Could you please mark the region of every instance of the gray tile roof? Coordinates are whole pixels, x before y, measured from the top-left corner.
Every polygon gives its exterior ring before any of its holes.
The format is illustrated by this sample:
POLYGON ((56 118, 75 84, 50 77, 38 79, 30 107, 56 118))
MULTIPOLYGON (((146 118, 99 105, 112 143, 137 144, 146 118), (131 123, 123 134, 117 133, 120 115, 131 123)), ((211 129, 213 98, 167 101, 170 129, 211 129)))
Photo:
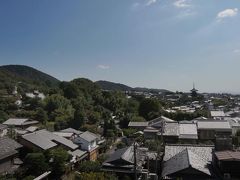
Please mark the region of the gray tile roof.
POLYGON ((85 132, 78 136, 88 142, 91 142, 98 139, 98 136, 95 134, 88 131, 85 132))
POLYGON ((190 150, 194 153, 203 158, 207 161, 211 162, 212 160, 212 152, 214 148, 214 146, 210 146, 192 145, 187 145, 177 144, 173 144, 171 145, 166 145, 165 148, 165 154, 163 160, 166 161, 168 160, 185 149, 187 149, 186 148, 190 150))
POLYGON ((0 130, 2 130, 7 129, 7 125, 1 124, 0 125, 0 130))
POLYGON ((87 151, 83 151, 79 149, 78 149, 74 151, 68 151, 69 154, 73 156, 81 157, 87 154, 87 151))
POLYGON ((79 135, 83 133, 83 132, 72 128, 69 128, 61 130, 61 132, 73 133, 77 135, 79 135))
POLYGON ((44 129, 29 134, 23 135, 22 138, 30 142, 44 150, 46 150, 56 146, 59 144, 63 145, 73 150, 78 148, 78 146, 71 141, 65 138, 54 134, 44 129))
POLYGON ((144 127, 148 126, 148 122, 134 122, 130 121, 128 125, 130 127, 144 127))
POLYGON ((163 164, 162 177, 168 176, 175 173, 183 170, 188 168, 192 168, 202 172, 208 175, 211 175, 210 170, 209 172, 208 166, 209 162, 205 159, 200 156, 196 153, 191 150, 193 149, 186 148, 171 158, 163 164))
POLYGON ((224 117, 225 115, 226 114, 222 111, 212 111, 210 112, 212 117, 224 117))
POLYGON ((34 121, 27 118, 11 118, 6 121, 2 123, 5 125, 19 126, 26 125, 37 124, 38 122, 39 121, 34 121))
POLYGON ((165 123, 164 128, 164 130, 163 135, 166 136, 179 136, 179 124, 176 122, 172 123, 173 122, 169 123, 165 123))
POLYGON ((198 121, 197 124, 198 129, 205 129, 220 130, 227 130, 231 131, 231 127, 228 121, 220 121, 214 120, 212 121, 198 121))
POLYGON ((4 158, 8 157, 17 153, 17 149, 21 148, 22 146, 22 145, 18 143, 14 140, 6 136, 1 138, 0 139, 0 159, 4 159, 4 158))
POLYGON ((195 123, 180 123, 179 126, 179 138, 182 139, 198 139, 197 127, 195 123))

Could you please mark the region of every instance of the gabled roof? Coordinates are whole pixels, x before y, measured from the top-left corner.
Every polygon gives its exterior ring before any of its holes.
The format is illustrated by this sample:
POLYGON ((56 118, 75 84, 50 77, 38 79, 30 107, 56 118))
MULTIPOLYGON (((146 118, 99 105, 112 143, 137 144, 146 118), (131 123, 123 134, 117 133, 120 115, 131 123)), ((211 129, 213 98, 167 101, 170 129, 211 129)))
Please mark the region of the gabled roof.
POLYGON ((162 123, 167 122, 175 122, 175 121, 164 116, 160 116, 160 117, 154 119, 148 122, 148 123, 149 126, 153 126, 156 127, 154 126, 159 127, 157 126, 161 127, 162 125, 162 123))
POLYGON ((61 130, 61 132, 72 133, 77 134, 75 135, 79 135, 83 133, 83 132, 72 128, 69 128, 61 130))
POLYGON ((11 118, 9 119, 2 124, 6 125, 19 126, 27 125, 36 124, 38 123, 38 121, 34 121, 27 118, 11 118))
POLYGON ((147 127, 148 126, 148 122, 134 122, 130 121, 128 125, 130 127, 147 127))
POLYGON ((186 148, 180 152, 164 163, 163 167, 162 176, 163 177, 168 176, 172 174, 176 173, 189 168, 192 168, 203 173, 207 175, 211 175, 211 174, 208 168, 208 161, 197 154, 190 149, 186 148))
POLYGON ((97 140, 99 138, 98 135, 95 134, 88 131, 86 131, 80 135, 78 136, 88 142, 91 142, 97 140))
MULTIPOLYGON (((129 164, 133 165, 134 163, 134 147, 133 145, 131 146, 116 150, 104 163, 104 164, 109 163, 107 164, 111 164, 113 163, 114 165, 114 162, 120 162, 117 160, 121 160, 124 161, 129 164)), ((142 153, 144 152, 138 148, 136 150, 136 155, 137 163, 140 164, 142 163, 140 162, 142 162, 144 158, 142 157, 146 156, 146 153, 142 153)), ((121 165, 117 163, 116 165, 121 165)))
POLYGON ((74 144, 73 142, 63 137, 56 135, 51 132, 48 131, 44 129, 31 133, 27 134, 22 136, 22 138, 30 142, 44 150, 46 150, 54 147, 58 145, 59 144, 63 145, 73 150, 76 149, 77 149, 78 145, 74 144))
POLYGON ((163 160, 166 161, 168 160, 177 154, 181 152, 186 148, 190 150, 199 156, 203 158, 207 161, 211 162, 212 160, 212 152, 214 148, 214 146, 210 146, 204 145, 206 146, 200 145, 196 145, 188 144, 190 145, 180 144, 172 144, 170 145, 166 145, 165 148, 165 154, 163 160))
POLYGON ((17 149, 21 148, 22 146, 22 145, 18 143, 14 140, 6 136, 1 138, 0 139, 0 160, 13 155, 16 154, 17 154, 17 149))

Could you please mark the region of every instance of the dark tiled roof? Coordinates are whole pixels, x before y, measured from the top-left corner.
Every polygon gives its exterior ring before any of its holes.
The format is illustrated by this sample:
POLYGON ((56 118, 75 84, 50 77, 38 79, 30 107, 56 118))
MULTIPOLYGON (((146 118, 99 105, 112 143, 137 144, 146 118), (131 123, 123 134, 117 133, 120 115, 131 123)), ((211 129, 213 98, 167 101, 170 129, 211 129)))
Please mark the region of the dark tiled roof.
POLYGON ((1 138, 0 139, 0 159, 2 159, 13 155, 17 153, 17 151, 16 150, 22 147, 22 145, 18 143, 14 140, 8 137, 3 137, 1 138))
POLYGON ((240 161, 240 152, 238 151, 239 152, 231 151, 218 151, 220 152, 215 152, 215 154, 218 160, 222 160, 222 161, 226 160, 227 161, 232 161, 230 160, 235 161, 240 161))

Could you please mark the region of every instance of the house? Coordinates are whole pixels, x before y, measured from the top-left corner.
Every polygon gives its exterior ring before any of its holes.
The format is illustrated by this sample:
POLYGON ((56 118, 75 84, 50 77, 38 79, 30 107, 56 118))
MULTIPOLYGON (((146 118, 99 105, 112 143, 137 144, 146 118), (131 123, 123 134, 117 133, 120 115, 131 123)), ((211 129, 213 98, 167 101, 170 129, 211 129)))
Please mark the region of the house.
MULTIPOLYGON (((134 147, 133 145, 131 146, 116 150, 102 165, 102 170, 108 172, 113 172, 119 174, 123 173, 124 174, 128 174, 133 176, 134 178, 134 147)), ((144 171, 143 167, 145 163, 145 159, 146 153, 144 152, 140 149, 136 147, 136 171, 138 175, 142 174, 144 171)))
POLYGON ((46 150, 55 148, 60 146, 61 147, 65 148, 64 149, 73 151, 77 149, 79 147, 71 141, 63 137, 57 135, 44 129, 37 131, 23 135, 19 138, 19 142, 24 146, 30 149, 46 150))
POLYGON ((228 121, 218 120, 214 120, 212 121, 199 121, 197 122, 198 134, 199 140, 204 140, 202 141, 210 140, 214 142, 217 150, 231 149, 232 147, 232 129, 228 121))
POLYGON ((198 137, 197 127, 196 123, 189 121, 185 121, 181 122, 169 122, 165 123, 163 130, 163 132, 159 132, 158 135, 163 137, 164 142, 167 143, 176 143, 180 141, 183 143, 197 143, 198 137))
POLYGON ((211 117, 216 120, 224 120, 225 114, 223 111, 210 111, 211 117))
POLYGON ((7 120, 8 121, 3 122, 3 124, 9 126, 22 128, 23 129, 33 125, 35 125, 39 123, 38 121, 33 120, 26 118, 11 118, 7 120))
POLYGON ((197 127, 196 123, 191 123, 193 122, 187 123, 181 123, 180 121, 179 126, 179 139, 183 144, 183 142, 186 143, 196 143, 198 139, 198 136, 197 127))
POLYGON ((214 157, 213 159, 214 163, 216 166, 221 171, 222 175, 223 178, 228 179, 239 179, 240 177, 240 173, 239 169, 240 165, 240 152, 238 151, 219 151, 214 153, 214 157))
POLYGON ((165 123, 164 127, 163 132, 158 133, 158 135, 162 136, 165 143, 176 143, 178 142, 179 134, 179 126, 178 122, 167 122, 169 123, 165 123))
POLYGON ((99 136, 98 136, 95 134, 88 131, 85 132, 81 134, 73 140, 74 143, 79 145, 81 148, 81 150, 84 150, 88 152, 89 154, 89 159, 93 161, 95 161, 97 159, 98 153, 98 149, 99 147, 97 143, 99 136))
POLYGON ((134 122, 130 121, 128 125, 129 128, 138 129, 136 130, 142 131, 148 126, 148 122, 134 122))
POLYGON ((0 124, 0 137, 2 137, 6 135, 7 135, 8 129, 7 131, 7 126, 2 124, 0 124))
POLYGON ((22 163, 22 161, 16 157, 18 157, 18 151, 22 146, 22 145, 18 143, 14 140, 6 136, 0 138, 0 174, 5 173, 13 173, 22 163))
POLYGON ((212 153, 214 148, 215 147, 211 146, 185 145, 178 144, 174 145, 166 145, 165 148, 165 152, 163 160, 162 169, 162 179, 211 179, 213 173, 212 172, 211 168, 212 158, 212 153))
POLYGON ((160 116, 160 117, 154 119, 148 122, 148 126, 143 130, 145 139, 152 139, 156 138, 158 133, 161 133, 162 130, 165 124, 165 123, 169 122, 173 122, 175 121, 164 116, 160 116))
POLYGON ((80 162, 86 159, 87 159, 88 155, 87 151, 83 151, 79 149, 74 150, 76 151, 70 151, 69 149, 68 153, 72 156, 72 158, 70 162, 74 164, 78 162, 80 162))

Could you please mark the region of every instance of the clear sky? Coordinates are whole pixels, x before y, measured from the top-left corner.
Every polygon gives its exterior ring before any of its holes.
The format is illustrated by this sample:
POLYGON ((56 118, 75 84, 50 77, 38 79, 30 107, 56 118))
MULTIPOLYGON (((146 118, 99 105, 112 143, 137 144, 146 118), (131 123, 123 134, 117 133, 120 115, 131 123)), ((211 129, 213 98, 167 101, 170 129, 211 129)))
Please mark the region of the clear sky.
POLYGON ((22 64, 31 66, 50 74, 61 80, 69 80, 79 77, 84 77, 94 80, 106 80, 123 83, 134 87, 138 86, 164 89, 188 91, 192 88, 192 83, 195 82, 196 88, 203 92, 240 92, 240 0, 234 0, 0 0, 0 65, 11 64, 22 64))

